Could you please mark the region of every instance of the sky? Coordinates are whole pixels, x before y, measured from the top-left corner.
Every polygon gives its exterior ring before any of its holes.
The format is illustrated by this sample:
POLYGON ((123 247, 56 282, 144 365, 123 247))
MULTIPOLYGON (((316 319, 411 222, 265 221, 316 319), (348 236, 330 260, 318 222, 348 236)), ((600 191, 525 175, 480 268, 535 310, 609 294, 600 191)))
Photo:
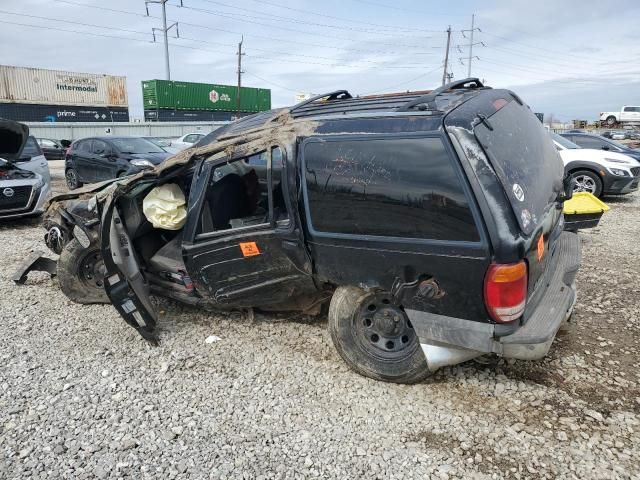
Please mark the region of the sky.
MULTIPOLYGON (((177 21, 180 38, 170 38, 171 80, 229 84, 237 84, 237 43, 243 38, 243 85, 271 89, 273 107, 295 104, 295 93, 321 93, 345 88, 355 95, 436 88, 442 81, 448 26, 452 29, 448 71, 456 80, 467 76, 472 13, 475 17, 471 74, 494 88, 512 88, 535 110, 565 121, 576 119, 595 120, 601 111, 619 110, 622 105, 640 105, 640 44, 637 31, 640 18, 640 1, 549 0, 473 1, 440 2, 408 0, 185 0, 169 0, 166 7, 169 25, 177 21)), ((0 0, 0 64, 127 76, 131 116, 142 117, 141 80, 166 78, 162 34, 153 43, 152 28, 162 27, 161 5, 150 4, 147 18, 144 0, 0 0)))

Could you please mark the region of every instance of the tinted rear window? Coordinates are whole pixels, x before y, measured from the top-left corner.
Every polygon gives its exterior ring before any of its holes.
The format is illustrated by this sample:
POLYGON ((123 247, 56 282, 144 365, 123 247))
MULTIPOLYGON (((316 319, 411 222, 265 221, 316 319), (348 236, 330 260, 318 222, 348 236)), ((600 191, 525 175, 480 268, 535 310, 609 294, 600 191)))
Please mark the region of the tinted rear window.
POLYGON ((479 235, 464 190, 461 177, 457 172, 441 138, 395 138, 391 139, 355 139, 311 141, 304 147, 305 177, 311 224, 316 231, 343 234, 460 241, 479 241, 479 235))
POLYGON ((548 133, 529 108, 514 101, 510 102, 488 118, 492 130, 484 123, 478 124, 474 130, 477 138, 482 145, 496 172, 508 197, 523 232, 527 234, 531 233, 542 219, 547 208, 553 203, 562 189, 562 181, 564 174, 563 164, 548 133))

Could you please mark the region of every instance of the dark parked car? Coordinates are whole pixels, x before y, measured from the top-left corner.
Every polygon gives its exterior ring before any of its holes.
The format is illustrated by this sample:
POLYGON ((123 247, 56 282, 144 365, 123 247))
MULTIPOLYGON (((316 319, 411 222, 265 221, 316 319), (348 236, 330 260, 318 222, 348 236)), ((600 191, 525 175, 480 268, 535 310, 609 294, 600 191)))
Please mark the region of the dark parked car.
POLYGON ((624 154, 640 161, 640 150, 631 148, 607 138, 598 135, 582 133, 562 133, 560 135, 572 142, 583 148, 592 149, 599 149, 624 154))
POLYGON ((107 136, 86 138, 73 142, 66 156, 65 163, 65 175, 68 188, 72 190, 80 187, 85 183, 93 183, 116 178, 137 173, 145 169, 150 169, 164 161, 170 154, 149 140, 138 137, 121 137, 107 136))
POLYGON ((66 150, 62 143, 56 140, 43 138, 36 138, 37 142, 40 146, 46 159, 49 160, 61 160, 65 158, 65 154, 66 150))
POLYGON ((78 303, 111 302, 124 319, 146 339, 156 343, 156 312, 149 295, 169 297, 198 307, 220 309, 255 307, 268 310, 320 311, 320 305, 328 303, 329 331, 339 354, 357 373, 394 382, 417 382, 441 366, 456 364, 487 353, 519 359, 539 359, 546 354, 561 324, 570 316, 576 299, 574 280, 581 259, 578 236, 563 231, 562 201, 570 195, 571 183, 563 181, 563 165, 543 125, 513 91, 484 87, 478 79, 464 79, 423 94, 354 98, 344 90, 314 97, 291 108, 268 111, 243 118, 208 135, 197 146, 155 168, 109 186, 97 186, 54 198, 44 226, 62 233, 66 246, 49 245, 59 253, 58 276, 63 293, 78 303), (187 204, 180 216, 185 222, 175 230, 154 228, 145 213, 145 199, 159 187, 183 190, 187 204))

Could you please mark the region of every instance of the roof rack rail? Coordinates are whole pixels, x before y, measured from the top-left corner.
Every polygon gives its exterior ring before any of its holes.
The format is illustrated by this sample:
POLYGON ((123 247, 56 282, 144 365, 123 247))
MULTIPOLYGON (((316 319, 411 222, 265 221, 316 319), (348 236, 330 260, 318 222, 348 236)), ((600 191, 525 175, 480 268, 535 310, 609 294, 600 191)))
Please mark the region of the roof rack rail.
POLYGON ((299 109, 308 105, 318 100, 326 98, 326 102, 341 99, 348 99, 353 98, 351 94, 346 90, 337 90, 335 91, 326 93, 314 96, 297 104, 290 108, 290 113, 292 113, 299 109))
POLYGON ((408 111, 419 105, 427 104, 425 109, 437 110, 437 106, 435 104, 435 100, 437 96, 450 90, 469 88, 483 88, 484 86, 478 78, 472 77, 459 80, 443 85, 429 93, 409 101, 402 106, 398 107, 397 111, 408 111), (475 86, 464 87, 467 85, 473 85, 475 86))

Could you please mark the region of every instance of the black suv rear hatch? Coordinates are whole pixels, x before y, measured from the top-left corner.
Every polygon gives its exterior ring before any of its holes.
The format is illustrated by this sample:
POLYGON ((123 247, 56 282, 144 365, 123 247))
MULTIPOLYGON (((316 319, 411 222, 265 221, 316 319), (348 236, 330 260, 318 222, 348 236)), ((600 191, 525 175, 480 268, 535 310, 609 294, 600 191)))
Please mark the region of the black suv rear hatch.
POLYGON ((564 170, 562 162, 547 132, 534 114, 525 106, 511 100, 485 121, 477 125, 473 131, 490 160, 499 178, 523 233, 530 236, 542 222, 548 210, 555 205, 558 195, 562 193, 564 170))
POLYGON ((505 92, 504 98, 493 99, 494 113, 483 118, 475 125, 474 133, 491 163, 508 199, 519 226, 526 249, 524 253, 529 266, 529 299, 544 281, 546 270, 554 268, 553 252, 555 248, 555 243, 562 231, 561 218, 561 201, 563 190, 564 167, 548 133, 538 119, 527 106, 505 92))

